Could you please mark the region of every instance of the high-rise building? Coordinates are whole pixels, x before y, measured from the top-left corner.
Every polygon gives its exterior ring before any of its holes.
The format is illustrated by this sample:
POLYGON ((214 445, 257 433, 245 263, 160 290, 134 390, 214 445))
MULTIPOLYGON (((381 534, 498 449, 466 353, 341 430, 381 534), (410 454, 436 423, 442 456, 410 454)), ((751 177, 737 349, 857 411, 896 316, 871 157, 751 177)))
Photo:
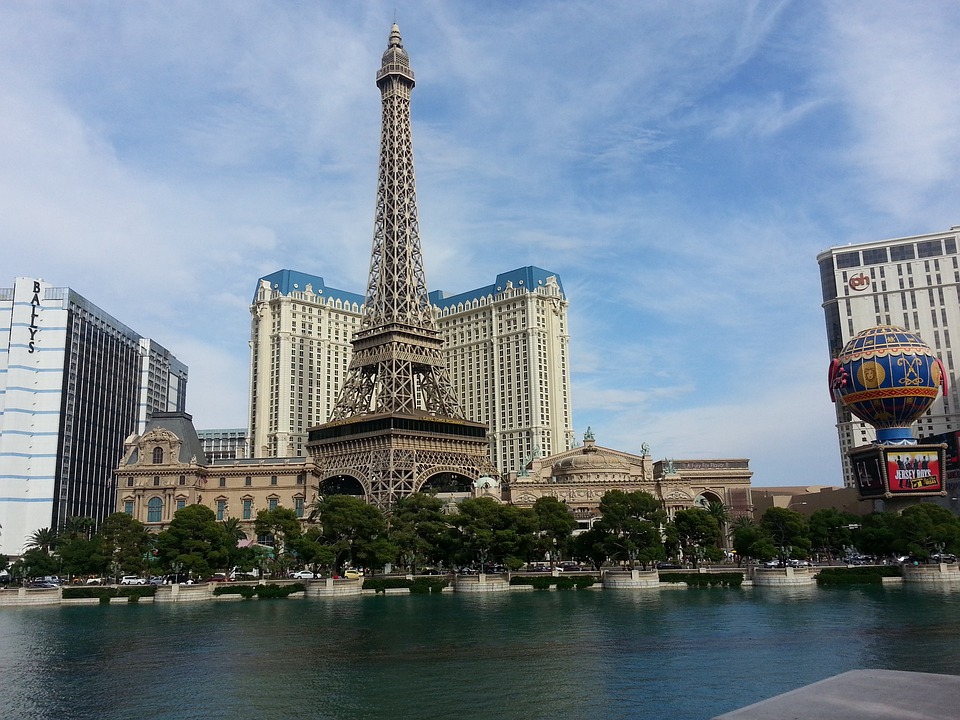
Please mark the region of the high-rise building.
POLYGON ((55 287, 40 279, 19 277, 12 288, 0 289, 0 527, 0 554, 19 555, 26 540, 38 529, 60 527, 68 517, 91 517, 97 524, 115 510, 116 485, 113 472, 128 435, 142 431, 154 412, 184 410, 188 368, 160 345, 136 333, 69 288, 55 287))
MULTIPOLYGON (((960 258, 958 254, 959 226, 948 231, 831 248, 818 255, 828 346, 831 357, 836 357, 849 340, 860 331, 879 325, 899 326, 918 334, 942 361, 948 376, 948 395, 940 396, 917 423, 916 435, 926 436, 960 429, 960 396, 957 385, 957 366, 953 351, 953 338, 960 340, 960 258)), ((875 435, 873 427, 855 417, 840 403, 835 403, 845 486, 854 487, 854 479, 847 453, 850 449, 873 442, 875 435)))
POLYGON ((245 459, 250 457, 248 440, 246 428, 231 428, 229 429, 210 429, 197 431, 198 439, 202 450, 208 461, 224 460, 245 459))
POLYGON ((249 434, 252 457, 306 457, 307 428, 327 422, 352 355, 351 338, 360 325, 363 296, 325 286, 323 278, 290 270, 281 270, 259 279, 251 307, 250 374, 250 399, 249 434))
MULTIPOLYGON (((488 425, 493 465, 503 474, 516 471, 533 456, 549 456, 573 447, 569 357, 568 303, 558 274, 530 265, 497 275, 494 283, 448 297, 440 290, 428 294, 443 345, 443 354, 450 382, 467 416, 488 425)), ((251 309, 250 433, 252 454, 258 457, 306 456, 306 428, 327 422, 353 354, 350 340, 360 325, 363 296, 328 287, 321 277, 285 270, 260 278, 251 309)))

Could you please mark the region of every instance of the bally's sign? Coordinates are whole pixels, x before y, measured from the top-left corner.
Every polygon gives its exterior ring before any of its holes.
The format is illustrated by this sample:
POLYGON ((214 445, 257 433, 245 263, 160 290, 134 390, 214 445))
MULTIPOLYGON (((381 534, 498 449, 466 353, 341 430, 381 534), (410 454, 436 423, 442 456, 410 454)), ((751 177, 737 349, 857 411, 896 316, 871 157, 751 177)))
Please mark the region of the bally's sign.
POLYGON ((28 352, 33 354, 36 350, 36 338, 39 328, 37 321, 41 304, 39 296, 41 289, 40 281, 33 281, 33 294, 31 300, 31 312, 30 323, 28 327, 30 338, 28 345, 28 352))

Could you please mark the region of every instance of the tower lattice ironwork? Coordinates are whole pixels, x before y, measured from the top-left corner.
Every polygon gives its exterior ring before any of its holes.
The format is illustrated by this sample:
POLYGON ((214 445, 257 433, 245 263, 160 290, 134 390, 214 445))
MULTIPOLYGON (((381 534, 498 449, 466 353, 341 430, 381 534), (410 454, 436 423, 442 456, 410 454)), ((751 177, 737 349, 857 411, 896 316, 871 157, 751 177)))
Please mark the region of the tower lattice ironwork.
POLYGON ((354 354, 329 423, 311 430, 308 445, 323 479, 351 477, 360 482, 369 500, 383 507, 420 489, 431 478, 442 475, 474 480, 493 473, 485 425, 465 419, 447 376, 440 336, 433 318, 425 279, 417 213, 410 108, 414 77, 398 26, 394 23, 376 80, 382 99, 381 145, 372 257, 361 327, 352 340, 354 354))

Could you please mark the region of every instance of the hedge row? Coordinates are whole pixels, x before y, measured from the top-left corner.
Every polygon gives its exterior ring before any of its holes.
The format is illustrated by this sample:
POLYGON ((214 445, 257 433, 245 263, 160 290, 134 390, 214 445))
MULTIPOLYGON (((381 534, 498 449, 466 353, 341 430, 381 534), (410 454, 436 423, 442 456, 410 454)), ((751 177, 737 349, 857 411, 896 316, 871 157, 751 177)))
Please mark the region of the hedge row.
POLYGON ((856 567, 833 567, 821 569, 817 577, 817 584, 822 585, 876 584, 881 584, 884 577, 902 577, 902 568, 898 566, 860 566, 856 567))
POLYGON ((294 593, 304 591, 305 587, 303 583, 293 583, 295 584, 281 586, 276 584, 252 585, 219 584, 212 593, 216 596, 238 594, 245 599, 250 599, 255 596, 261 599, 284 598, 294 593))
POLYGON ((660 582, 677 583, 685 583, 691 587, 723 586, 730 587, 737 587, 741 586, 744 578, 742 573, 671 573, 660 574, 660 582))
POLYGON ((131 602, 135 602, 141 597, 153 597, 156 592, 156 587, 151 585, 139 586, 101 587, 64 587, 62 594, 63 599, 76 599, 99 598, 101 602, 109 602, 112 597, 127 597, 131 602))
POLYGON ((548 590, 555 585, 557 590, 575 589, 582 589, 590 587, 596 583, 597 579, 592 576, 586 576, 580 575, 572 577, 535 576, 523 575, 511 576, 510 585, 529 585, 536 589, 548 590))
POLYGON ((373 590, 378 593, 384 593, 386 589, 407 588, 411 593, 418 594, 440 593, 450 582, 444 578, 426 578, 422 577, 411 580, 407 578, 365 578, 362 588, 366 590, 373 590))

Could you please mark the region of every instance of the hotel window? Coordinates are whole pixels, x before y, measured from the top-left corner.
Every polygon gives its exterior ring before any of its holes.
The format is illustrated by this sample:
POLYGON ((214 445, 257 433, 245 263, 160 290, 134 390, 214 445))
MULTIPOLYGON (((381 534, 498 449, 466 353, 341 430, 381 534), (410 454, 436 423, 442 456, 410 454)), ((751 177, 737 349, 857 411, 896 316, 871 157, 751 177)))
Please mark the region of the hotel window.
POLYGON ((127 487, 133 487, 134 485, 134 478, 132 477, 128 477, 127 480, 127 487))
POLYGON ((147 522, 160 522, 162 518, 162 513, 163 503, 161 498, 157 497, 153 497, 148 502, 147 522))
POLYGON ((242 514, 242 519, 246 520, 250 520, 252 515, 252 499, 243 499, 242 514))
POLYGON ((270 483, 272 486, 276 486, 278 481, 277 480, 277 476, 272 474, 270 483))
POLYGON ((216 502, 216 513, 218 521, 223 521, 225 518, 226 500, 222 499, 218 499, 216 502))
POLYGON ((184 509, 186 503, 185 499, 179 498, 181 499, 177 499, 176 503, 176 507, 177 511, 184 509))
POLYGON ((153 464, 163 464, 163 449, 159 447, 154 447, 152 454, 152 460, 153 464))
POLYGON ((859 258, 859 252, 849 252, 845 253, 840 253, 835 256, 836 267, 839 269, 855 267, 859 266, 860 263, 859 258))
POLYGON ((186 476, 182 475, 179 478, 179 485, 186 485, 186 476))
POLYGON ((297 518, 302 518, 304 513, 304 498, 298 496, 294 498, 294 505, 295 513, 297 518))
POLYGON ((160 477, 158 476, 154 476, 153 481, 153 486, 158 487, 160 484, 160 477))
POLYGON ((278 498, 272 497, 273 498, 269 498, 268 502, 269 510, 272 511, 276 509, 278 505, 278 498))
POLYGON ((250 486, 252 485, 252 480, 251 476, 246 476, 245 479, 245 486, 249 487, 250 486))
POLYGON ((124 512, 132 517, 133 514, 134 506, 134 502, 131 500, 126 500, 124 503, 124 512))

